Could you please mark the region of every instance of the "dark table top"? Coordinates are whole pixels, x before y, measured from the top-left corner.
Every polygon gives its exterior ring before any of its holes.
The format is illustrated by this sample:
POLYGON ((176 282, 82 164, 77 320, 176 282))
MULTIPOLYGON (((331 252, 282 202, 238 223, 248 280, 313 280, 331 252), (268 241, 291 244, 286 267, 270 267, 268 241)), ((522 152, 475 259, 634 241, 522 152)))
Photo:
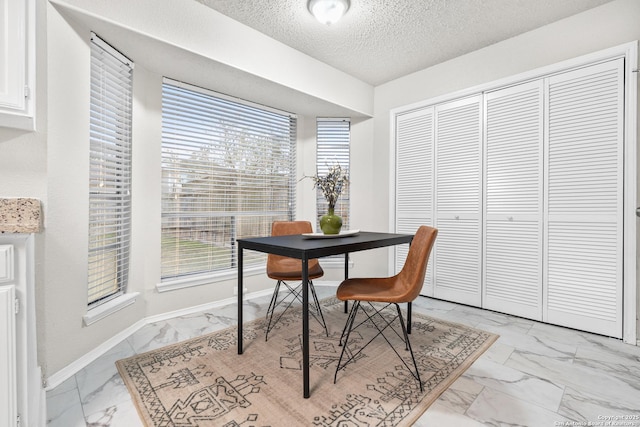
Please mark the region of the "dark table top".
POLYGON ((274 236, 251 238, 237 239, 239 249, 246 249, 301 259, 305 258, 310 259, 390 246, 411 242, 413 235, 409 234, 402 234, 371 232, 362 231, 355 235, 331 238, 308 238, 301 235, 274 236))

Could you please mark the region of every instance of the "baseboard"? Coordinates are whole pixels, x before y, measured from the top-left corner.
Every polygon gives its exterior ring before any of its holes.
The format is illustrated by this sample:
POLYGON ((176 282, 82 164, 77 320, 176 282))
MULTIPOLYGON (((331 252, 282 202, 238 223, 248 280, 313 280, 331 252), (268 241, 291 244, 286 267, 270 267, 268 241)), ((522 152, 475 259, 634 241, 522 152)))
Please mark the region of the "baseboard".
POLYGON ((143 327, 148 323, 145 318, 135 323, 104 342, 67 366, 51 375, 45 381, 45 391, 49 391, 58 386, 94 361, 125 339, 143 327))
POLYGON ((47 416, 46 393, 44 388, 39 387, 39 397, 38 412, 36 420, 39 421, 34 425, 39 426, 47 426, 47 416))
MULTIPOLYGON (((213 302, 185 308, 148 317, 144 319, 147 324, 170 319, 181 316, 188 315, 203 311, 209 310, 223 306, 237 303, 237 296, 213 302)), ((271 295, 274 290, 268 289, 266 290, 248 293, 244 296, 243 300, 248 300, 254 298, 271 295)))
MULTIPOLYGON (((48 377, 45 382, 45 391, 49 391, 55 388, 74 375, 107 352, 116 345, 143 327, 149 324, 199 312, 209 310, 223 306, 237 303, 237 297, 233 297, 217 301, 150 316, 144 318, 114 336, 70 364, 48 377)), ((248 293, 243 297, 246 300, 263 296, 269 296, 274 291, 271 289, 248 293)), ((320 287, 321 283, 318 282, 313 284, 320 287)))
POLYGON ((317 280, 313 282, 314 286, 318 287, 319 286, 332 287, 336 287, 342 282, 338 281, 317 281, 317 280))

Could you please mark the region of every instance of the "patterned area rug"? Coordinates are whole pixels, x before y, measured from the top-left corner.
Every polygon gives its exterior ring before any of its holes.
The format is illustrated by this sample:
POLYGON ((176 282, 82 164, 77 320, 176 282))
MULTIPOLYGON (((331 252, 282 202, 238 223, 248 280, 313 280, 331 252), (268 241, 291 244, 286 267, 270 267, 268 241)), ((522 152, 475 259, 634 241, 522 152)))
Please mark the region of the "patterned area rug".
MULTIPOLYGON (((343 303, 334 298, 322 300, 323 312, 329 329, 329 338, 317 322, 310 318, 311 379, 309 400, 302 397, 301 345, 301 308, 290 309, 264 342, 265 321, 261 319, 244 324, 244 355, 237 355, 236 327, 230 328, 118 361, 116 365, 132 396, 141 417, 147 426, 203 427, 208 426, 409 426, 498 338, 494 334, 414 313, 410 337, 424 385, 421 393, 418 384, 381 336, 374 340, 357 359, 338 374, 337 383, 333 383, 334 372, 341 350, 338 341, 347 316, 343 311, 343 303)), ((368 342, 374 328, 361 328, 352 333, 350 349, 368 342)), ((402 342, 393 341, 401 354, 405 353, 402 342)))

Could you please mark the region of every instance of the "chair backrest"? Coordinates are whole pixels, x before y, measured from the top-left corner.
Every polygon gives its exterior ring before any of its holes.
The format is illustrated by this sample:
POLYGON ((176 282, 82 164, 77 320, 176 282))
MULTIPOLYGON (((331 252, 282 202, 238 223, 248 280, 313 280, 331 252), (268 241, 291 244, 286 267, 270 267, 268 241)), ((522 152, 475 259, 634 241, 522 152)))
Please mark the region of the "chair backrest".
MULTIPOLYGON (((274 221, 272 224, 272 228, 271 235, 274 236, 293 235, 313 232, 311 222, 307 221, 274 221)), ((267 261, 267 270, 277 269, 279 263, 289 258, 277 255, 268 254, 267 261)), ((310 270, 319 263, 317 259, 309 260, 308 268, 310 270)))
POLYGON ((398 278, 407 288, 407 301, 412 301, 417 298, 422 288, 424 281, 429 257, 437 236, 438 229, 424 225, 419 227, 411 243, 405 263, 400 273, 398 273, 398 278))
POLYGON ((311 223, 308 221, 274 221, 272 224, 271 236, 276 236, 291 235, 307 233, 311 233, 313 232, 311 223))

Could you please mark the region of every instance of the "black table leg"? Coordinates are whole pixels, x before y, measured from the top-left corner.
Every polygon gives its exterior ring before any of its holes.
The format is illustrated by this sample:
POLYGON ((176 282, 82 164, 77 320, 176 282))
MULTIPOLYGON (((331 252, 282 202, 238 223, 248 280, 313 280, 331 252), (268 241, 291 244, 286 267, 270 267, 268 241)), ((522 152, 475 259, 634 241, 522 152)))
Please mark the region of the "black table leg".
POLYGON ((302 347, 303 357, 303 398, 310 398, 309 360, 310 359, 309 340, 309 311, 308 300, 309 296, 308 263, 306 256, 302 260, 302 274, 303 294, 302 309, 303 313, 302 320, 303 349, 302 347))
MULTIPOLYGON (((412 313, 412 302, 408 302, 407 309, 407 334, 409 334, 411 333, 412 313)), ((412 243, 409 243, 409 247, 411 244, 412 243)))
MULTIPOLYGON (((348 264, 349 254, 345 252, 344 276, 344 280, 348 279, 348 264)), ((344 313, 348 313, 348 301, 344 301, 344 313)))
POLYGON ((243 354, 243 248, 240 246, 238 249, 238 280, 237 284, 238 308, 238 325, 237 329, 238 337, 238 354, 243 354))

